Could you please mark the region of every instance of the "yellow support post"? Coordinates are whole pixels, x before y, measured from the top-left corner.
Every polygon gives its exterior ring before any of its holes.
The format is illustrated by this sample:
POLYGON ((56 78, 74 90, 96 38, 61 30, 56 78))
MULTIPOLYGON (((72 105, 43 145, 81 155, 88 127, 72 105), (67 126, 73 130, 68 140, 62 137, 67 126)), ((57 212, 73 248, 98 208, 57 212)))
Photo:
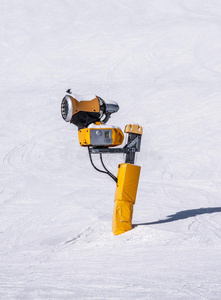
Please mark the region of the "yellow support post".
POLYGON ((140 172, 141 167, 131 164, 127 163, 123 163, 119 165, 117 178, 118 180, 115 195, 114 204, 114 208, 112 224, 112 231, 114 235, 122 234, 127 231, 132 229, 133 206, 135 203, 138 185, 140 172))

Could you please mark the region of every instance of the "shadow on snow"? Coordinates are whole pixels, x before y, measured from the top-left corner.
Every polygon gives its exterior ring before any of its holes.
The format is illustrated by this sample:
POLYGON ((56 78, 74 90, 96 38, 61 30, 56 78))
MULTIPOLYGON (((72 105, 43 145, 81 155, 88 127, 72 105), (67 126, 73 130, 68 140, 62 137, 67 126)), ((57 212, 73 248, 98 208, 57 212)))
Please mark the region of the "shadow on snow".
POLYGON ((178 212, 175 214, 167 216, 167 219, 160 220, 152 222, 142 223, 137 224, 133 224, 133 228, 140 225, 151 225, 167 223, 176 221, 193 217, 204 214, 209 214, 219 212, 221 212, 221 207, 210 207, 208 208, 204 208, 188 210, 178 212))

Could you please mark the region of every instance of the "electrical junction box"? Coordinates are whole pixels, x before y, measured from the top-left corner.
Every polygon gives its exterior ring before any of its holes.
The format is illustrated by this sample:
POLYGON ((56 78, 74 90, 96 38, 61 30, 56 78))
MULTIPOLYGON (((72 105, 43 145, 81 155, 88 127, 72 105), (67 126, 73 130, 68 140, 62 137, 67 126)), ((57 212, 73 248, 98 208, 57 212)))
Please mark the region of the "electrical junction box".
POLYGON ((79 142, 81 146, 95 146, 112 147, 117 146, 122 144, 124 139, 124 135, 120 128, 107 126, 105 125, 91 125, 87 128, 85 128, 78 130, 78 132, 79 142))
POLYGON ((90 136, 91 144, 95 146, 98 145, 111 145, 113 144, 112 131, 111 129, 101 129, 103 130, 97 129, 99 130, 90 130, 90 136))

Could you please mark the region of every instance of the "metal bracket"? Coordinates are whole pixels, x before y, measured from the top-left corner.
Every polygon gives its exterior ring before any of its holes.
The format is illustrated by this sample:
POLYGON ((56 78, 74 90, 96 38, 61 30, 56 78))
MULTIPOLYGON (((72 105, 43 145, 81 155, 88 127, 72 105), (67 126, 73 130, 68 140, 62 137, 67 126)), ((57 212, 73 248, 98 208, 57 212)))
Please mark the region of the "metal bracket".
POLYGON ((110 154, 119 153, 126 154, 126 156, 125 163, 129 163, 134 164, 135 158, 135 154, 136 152, 140 152, 141 140, 141 135, 139 135, 135 133, 129 133, 128 136, 128 143, 122 148, 116 148, 100 147, 96 147, 92 146, 88 147, 90 153, 93 154, 109 153, 110 154))

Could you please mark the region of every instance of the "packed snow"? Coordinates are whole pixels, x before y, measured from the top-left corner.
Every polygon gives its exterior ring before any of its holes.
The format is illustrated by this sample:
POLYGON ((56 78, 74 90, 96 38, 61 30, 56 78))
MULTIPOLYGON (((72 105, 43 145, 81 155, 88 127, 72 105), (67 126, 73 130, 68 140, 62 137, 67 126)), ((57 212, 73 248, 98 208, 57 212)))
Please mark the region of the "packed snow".
MULTIPOLYGON (((211 299, 220 299, 221 285, 221 85, 221 2, 217 0, 149 0, 45 0, 0 0, 0 51, 1 69, 0 157, 0 299, 211 299), (94 170, 89 161, 87 150, 79 146, 76 126, 65 122, 61 117, 60 108, 61 101, 68 87, 78 95, 97 95, 108 101, 113 100, 119 104, 120 110, 112 116, 108 124, 122 128, 128 123, 138 123, 144 127, 141 149, 136 163, 141 166, 141 174, 133 218, 133 230, 115 237, 111 231, 115 184, 111 178, 94 170)), ((124 161, 123 155, 107 155, 103 158, 109 169, 116 175, 118 164, 124 161)))

